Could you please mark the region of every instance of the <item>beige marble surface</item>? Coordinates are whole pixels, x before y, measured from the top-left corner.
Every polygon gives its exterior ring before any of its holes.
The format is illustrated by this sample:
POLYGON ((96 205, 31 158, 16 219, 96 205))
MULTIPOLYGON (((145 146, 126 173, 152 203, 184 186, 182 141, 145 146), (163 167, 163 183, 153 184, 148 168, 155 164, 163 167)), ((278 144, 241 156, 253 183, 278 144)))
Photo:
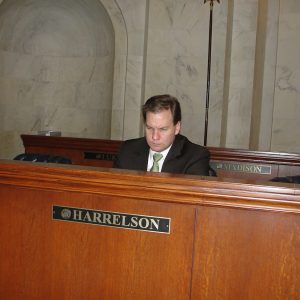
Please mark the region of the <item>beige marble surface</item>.
POLYGON ((280 151, 293 151, 300 152, 300 142, 298 137, 300 136, 300 48, 300 1, 281 1, 279 22, 278 43, 275 89, 272 136, 271 147, 280 151))
MULTIPOLYGON (((169 93, 177 97, 182 104, 183 118, 182 132, 196 143, 203 144, 205 119, 208 47, 209 2, 194 0, 83 0, 49 1, 9 0, 0 3, 0 158, 11 158, 24 151, 19 136, 23 133, 36 133, 40 130, 59 130, 63 135, 86 137, 124 139, 141 136, 143 132, 140 108, 146 99, 154 94, 169 93)), ((296 0, 221 0, 219 5, 215 0, 213 15, 213 30, 208 133, 208 145, 269 151, 300 152, 300 142, 297 138, 299 129, 300 43, 300 2, 296 0)))

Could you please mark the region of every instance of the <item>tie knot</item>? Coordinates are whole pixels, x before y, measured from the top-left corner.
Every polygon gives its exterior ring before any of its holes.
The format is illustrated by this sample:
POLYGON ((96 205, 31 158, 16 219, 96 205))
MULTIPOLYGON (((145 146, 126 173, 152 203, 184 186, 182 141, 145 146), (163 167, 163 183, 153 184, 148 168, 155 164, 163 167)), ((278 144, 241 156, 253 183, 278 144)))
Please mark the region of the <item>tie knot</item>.
POLYGON ((160 170, 159 164, 158 162, 161 158, 162 160, 163 155, 160 153, 154 153, 153 156, 153 165, 150 170, 150 171, 155 172, 159 172, 160 170))
POLYGON ((155 153, 153 156, 153 161, 156 162, 157 162, 164 156, 160 153, 155 153))

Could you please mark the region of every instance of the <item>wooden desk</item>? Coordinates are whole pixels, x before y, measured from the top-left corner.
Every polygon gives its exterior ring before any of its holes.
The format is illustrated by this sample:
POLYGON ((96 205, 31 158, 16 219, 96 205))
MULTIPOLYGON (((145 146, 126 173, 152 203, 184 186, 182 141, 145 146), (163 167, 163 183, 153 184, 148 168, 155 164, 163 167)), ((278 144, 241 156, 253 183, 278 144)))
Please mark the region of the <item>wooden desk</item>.
POLYGON ((300 234, 300 189, 294 185, 276 184, 263 184, 252 181, 231 182, 225 179, 191 176, 178 176, 170 174, 127 171, 76 166, 44 164, 14 161, 0 161, 0 236, 1 240, 0 257, 0 294, 2 299, 90 299, 128 299, 132 300, 139 299, 213 299, 262 299, 300 299, 300 261, 299 256, 300 234), (150 218, 165 220, 162 226, 170 232, 161 233, 157 231, 155 223, 151 223, 150 218), (123 219, 125 214, 132 219, 123 219))
MULTIPOLYGON (((211 154, 211 164, 218 176, 223 177, 252 179, 269 180, 278 176, 285 176, 300 175, 300 154, 288 153, 266 152, 212 147, 208 147, 211 154)), ((112 161, 117 154, 121 145, 121 141, 106 140, 63 137, 28 135, 21 135, 26 153, 40 153, 66 156, 72 160, 73 164, 94 166, 107 167, 112 167, 112 161)))

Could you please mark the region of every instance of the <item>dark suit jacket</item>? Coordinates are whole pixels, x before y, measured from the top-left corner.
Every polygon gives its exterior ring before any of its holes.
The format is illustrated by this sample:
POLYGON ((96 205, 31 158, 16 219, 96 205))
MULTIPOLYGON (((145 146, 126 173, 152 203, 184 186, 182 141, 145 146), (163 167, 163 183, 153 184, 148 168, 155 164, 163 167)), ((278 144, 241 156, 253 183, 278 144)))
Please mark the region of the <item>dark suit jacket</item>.
MULTIPOLYGON (((195 144, 191 142, 184 136, 177 134, 173 143, 173 144, 166 157, 162 167, 162 172, 179 173, 184 174, 205 175, 205 176, 209 175, 209 161, 210 153, 206 148, 195 144)), ((118 156, 114 163, 115 168, 125 169, 146 171, 147 167, 149 151, 149 147, 144 136, 143 138, 133 139, 123 142, 118 156)))

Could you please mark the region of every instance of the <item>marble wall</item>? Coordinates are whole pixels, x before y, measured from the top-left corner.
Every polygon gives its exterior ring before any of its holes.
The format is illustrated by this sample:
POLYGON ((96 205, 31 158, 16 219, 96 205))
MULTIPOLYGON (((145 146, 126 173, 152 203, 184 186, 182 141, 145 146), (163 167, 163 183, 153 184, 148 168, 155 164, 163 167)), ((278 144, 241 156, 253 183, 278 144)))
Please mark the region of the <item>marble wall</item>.
POLYGON ((278 33, 278 44, 276 70, 273 121, 272 128, 271 149, 278 151, 292 151, 300 153, 300 141, 298 137, 300 136, 300 33, 300 1, 293 0, 287 1, 280 1, 280 7, 278 33))
MULTIPOLYGON (((182 104, 183 116, 182 132, 195 142, 203 145, 205 118, 208 47, 209 14, 210 4, 199 0, 79 0, 53 1, 3 0, 0 7, 0 158, 10 158, 23 151, 19 134, 24 133, 35 133, 39 130, 60 130, 66 136, 125 139, 143 135, 140 107, 149 96, 161 93, 170 93, 178 97, 182 104)), ((220 4, 214 1, 212 55, 208 125, 208 145, 269 151, 300 152, 300 142, 295 137, 300 129, 299 122, 300 47, 299 28, 300 4, 298 0, 221 0, 220 4)))
POLYGON ((103 6, 98 0, 82 1, 66 0, 68 1, 53 0, 49 1, 5 0, 0 6, 0 68, 1 156, 8 157, 24 151, 22 147, 19 135, 23 133, 36 133, 43 130, 50 130, 61 131, 64 136, 82 136, 104 138, 110 138, 112 92, 115 38, 111 20, 103 6))
MULTIPOLYGON (((154 0, 149 2, 149 14, 145 84, 145 99, 154 94, 167 93, 175 95, 181 101, 183 114, 182 127, 182 133, 187 135, 193 142, 203 143, 204 135, 206 99, 208 48, 209 13, 210 5, 197 0, 183 1, 168 1, 154 0)), ((213 33, 212 65, 210 97, 209 130, 208 140, 210 144, 214 139, 219 139, 220 133, 221 112, 224 80, 224 65, 226 38, 226 22, 227 0, 221 5, 215 5, 213 13, 214 24, 213 33)))

